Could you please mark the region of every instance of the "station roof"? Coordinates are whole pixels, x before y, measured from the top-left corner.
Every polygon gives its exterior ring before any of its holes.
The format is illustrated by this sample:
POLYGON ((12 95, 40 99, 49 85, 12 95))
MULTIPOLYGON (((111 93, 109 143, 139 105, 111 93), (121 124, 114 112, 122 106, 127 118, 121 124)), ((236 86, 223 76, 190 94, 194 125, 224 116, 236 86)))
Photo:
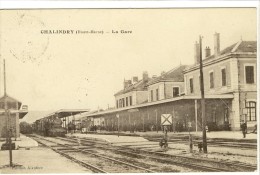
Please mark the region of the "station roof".
MULTIPOLYGON (((236 54, 236 57, 238 57, 238 55, 242 56, 246 58, 251 58, 254 57, 256 58, 256 56, 254 56, 257 52, 257 42, 255 41, 240 41, 231 45, 220 51, 219 55, 216 58, 214 54, 213 54, 206 58, 202 60, 203 62, 203 67, 205 63, 205 66, 210 63, 214 63, 225 58, 229 58, 230 55, 235 54, 236 54), (246 54, 246 57, 245 56, 246 54), (249 56, 250 55, 252 56, 249 56)), ((184 69, 184 73, 189 72, 194 70, 199 69, 199 64, 194 64, 184 69)))
POLYGON ((149 81, 147 85, 151 85, 159 82, 168 82, 166 81, 175 82, 184 82, 183 70, 188 66, 184 65, 181 65, 177 67, 176 67, 169 71, 156 78, 155 78, 150 81, 149 81))
MULTIPOLYGON (((120 92, 115 93, 114 96, 115 96, 127 93, 133 91, 143 91, 147 90, 146 85, 147 83, 142 80, 139 80, 137 83, 133 84, 132 84, 128 87, 124 89, 119 91, 120 92)), ((150 79, 152 78, 148 78, 148 81, 152 80, 150 79)))
POLYGON ((53 116, 58 115, 59 118, 64 118, 70 116, 79 114, 84 112, 88 112, 90 110, 88 109, 61 109, 57 111, 50 114, 44 117, 49 117, 53 116))
MULTIPOLYGON (((108 110, 103 111, 94 113, 84 113, 81 115, 85 118, 86 117, 92 117, 107 114, 124 111, 130 111, 128 112, 138 111, 138 108, 146 107, 149 106, 156 105, 164 103, 172 102, 182 100, 200 100, 201 98, 201 96, 199 95, 186 95, 184 96, 180 96, 175 98, 171 98, 163 100, 146 103, 136 105, 132 106, 125 107, 123 108, 119 108, 108 110)), ((206 94, 205 97, 206 101, 208 99, 233 99, 234 97, 234 95, 232 94, 213 94, 215 95, 206 94)))
POLYGON ((14 98, 9 96, 10 95, 8 95, 0 97, 0 101, 4 101, 4 100, 6 96, 7 101, 11 101, 19 103, 18 104, 18 109, 21 107, 22 103, 18 100, 14 98))

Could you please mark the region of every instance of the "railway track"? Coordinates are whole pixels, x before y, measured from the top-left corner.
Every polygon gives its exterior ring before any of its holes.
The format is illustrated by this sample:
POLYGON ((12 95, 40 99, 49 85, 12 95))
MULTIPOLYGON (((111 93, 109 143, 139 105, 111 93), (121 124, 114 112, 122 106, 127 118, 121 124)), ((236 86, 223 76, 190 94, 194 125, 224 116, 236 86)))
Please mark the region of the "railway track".
MULTIPOLYGON (((31 137, 41 144, 45 146, 75 162, 91 170, 96 173, 114 173, 119 171, 120 172, 124 169, 128 172, 139 172, 143 173, 144 172, 154 173, 156 172, 130 163, 114 159, 113 158, 102 155, 95 153, 91 150, 90 151, 84 147, 79 148, 75 148, 75 146, 79 146, 78 145, 77 141, 72 142, 70 142, 74 144, 69 144, 61 143, 41 137, 33 136, 31 134, 30 138, 31 137), (103 170, 107 167, 103 165, 105 164, 99 165, 94 165, 86 162, 79 159, 74 156, 73 156, 69 154, 74 154, 78 152, 79 153, 84 153, 84 157, 87 156, 89 160, 89 156, 92 155, 91 160, 94 161, 93 159, 97 159, 98 164, 100 164, 100 159, 108 160, 113 163, 109 166, 109 170, 103 170), (47 141, 53 145, 46 144, 47 141), (116 165, 120 165, 120 168, 117 166, 116 165)), ((65 141, 68 142, 68 140, 65 141)), ((105 163, 108 164, 108 162, 105 163)))
MULTIPOLYGON (((222 172, 239 171, 243 170, 244 171, 253 171, 257 169, 257 167, 253 165, 235 162, 228 161, 224 162, 220 162, 215 160, 199 158, 180 156, 182 155, 171 155, 159 152, 148 151, 141 149, 131 148, 123 146, 116 146, 110 147, 104 146, 104 143, 86 139, 80 139, 82 144, 84 145, 88 145, 93 147, 92 149, 96 148, 109 150, 123 154, 128 156, 141 158, 146 159, 150 159, 155 161, 164 163, 173 164, 186 167, 193 168, 197 170, 209 172, 222 172)), ((58 138, 58 139, 74 142, 79 139, 58 138)))

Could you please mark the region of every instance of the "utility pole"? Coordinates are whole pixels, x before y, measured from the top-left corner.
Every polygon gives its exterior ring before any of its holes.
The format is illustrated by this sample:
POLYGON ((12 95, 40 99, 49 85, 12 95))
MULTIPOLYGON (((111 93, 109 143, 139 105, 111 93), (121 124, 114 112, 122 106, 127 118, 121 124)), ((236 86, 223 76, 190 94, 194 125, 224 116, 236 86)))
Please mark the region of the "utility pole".
POLYGON ((4 105, 6 121, 7 122, 6 129, 6 142, 9 147, 9 157, 10 167, 14 166, 13 165, 12 160, 12 139, 11 141, 12 133, 9 131, 11 131, 10 124, 10 111, 8 110, 7 101, 6 84, 6 77, 5 62, 5 58, 3 61, 4 78, 4 105))
POLYGON ((199 36, 199 43, 200 51, 199 55, 200 57, 200 81, 201 97, 201 106, 202 122, 202 129, 203 135, 202 133, 203 145, 203 152, 206 153, 207 153, 207 146, 206 129, 206 124, 205 107, 205 103, 204 88, 204 84, 203 71, 202 54, 202 36, 199 36))

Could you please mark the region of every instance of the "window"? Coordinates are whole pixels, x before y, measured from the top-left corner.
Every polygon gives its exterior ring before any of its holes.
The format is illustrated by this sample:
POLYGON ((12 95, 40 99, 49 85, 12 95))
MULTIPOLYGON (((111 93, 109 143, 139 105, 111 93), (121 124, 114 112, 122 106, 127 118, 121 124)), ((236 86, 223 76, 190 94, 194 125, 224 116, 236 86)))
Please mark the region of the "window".
POLYGON ((151 90, 151 101, 153 101, 153 90, 151 90))
POLYGON ((226 86, 226 69, 221 69, 222 79, 222 86, 226 86))
POLYGON ((122 107, 122 102, 120 98, 119 101, 119 108, 122 107))
POLYGON ((117 99, 116 101, 116 107, 118 108, 119 107, 119 103, 117 99))
POLYGON ((173 97, 175 97, 179 96, 179 87, 173 87, 173 97))
POLYGON ((128 106, 128 97, 126 97, 126 106, 128 106))
POLYGON ((129 96, 129 105, 132 106, 132 96, 129 96))
POLYGON ((245 73, 246 83, 249 84, 253 84, 254 82, 254 66, 245 66, 245 73))
POLYGON ((156 100, 159 100, 159 89, 156 89, 156 100))
POLYGON ((214 88, 214 73, 212 72, 210 72, 210 87, 211 89, 214 88))
POLYGON ((250 102, 246 102, 247 114, 247 121, 256 121, 256 102, 248 101, 250 102))
POLYGON ((125 107, 125 102, 123 97, 122 100, 122 107, 125 107))
POLYGON ((190 78, 189 82, 190 80, 190 93, 193 93, 194 92, 193 83, 193 78, 190 78))

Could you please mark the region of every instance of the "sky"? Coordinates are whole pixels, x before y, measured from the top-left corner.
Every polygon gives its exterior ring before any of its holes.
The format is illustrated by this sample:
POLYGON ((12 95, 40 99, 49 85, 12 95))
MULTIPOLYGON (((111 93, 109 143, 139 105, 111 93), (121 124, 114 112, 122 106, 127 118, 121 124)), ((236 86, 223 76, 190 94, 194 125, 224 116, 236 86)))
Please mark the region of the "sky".
POLYGON ((7 94, 17 99, 34 111, 68 109, 88 109, 95 110, 99 107, 104 109, 115 106, 114 94, 123 88, 123 80, 138 76, 141 80, 143 71, 147 71, 149 76, 158 75, 163 71, 168 71, 181 64, 190 65, 194 63, 194 42, 199 40, 199 35, 203 36, 203 49, 209 45, 213 54, 213 36, 215 32, 220 33, 220 48, 222 49, 241 40, 256 40, 257 33, 256 22, 256 8, 251 8, 189 8, 185 9, 84 9, 78 10, 74 9, 44 10, 0 10, 0 57, 1 61, 0 94, 3 95, 3 58, 6 62, 7 94), (42 30, 73 30, 74 34, 42 34, 42 30), (103 31, 103 34, 75 34, 76 30, 85 31, 103 31), (131 33, 121 33, 120 30, 131 31, 131 33), (120 32, 112 34, 112 30, 120 32))

